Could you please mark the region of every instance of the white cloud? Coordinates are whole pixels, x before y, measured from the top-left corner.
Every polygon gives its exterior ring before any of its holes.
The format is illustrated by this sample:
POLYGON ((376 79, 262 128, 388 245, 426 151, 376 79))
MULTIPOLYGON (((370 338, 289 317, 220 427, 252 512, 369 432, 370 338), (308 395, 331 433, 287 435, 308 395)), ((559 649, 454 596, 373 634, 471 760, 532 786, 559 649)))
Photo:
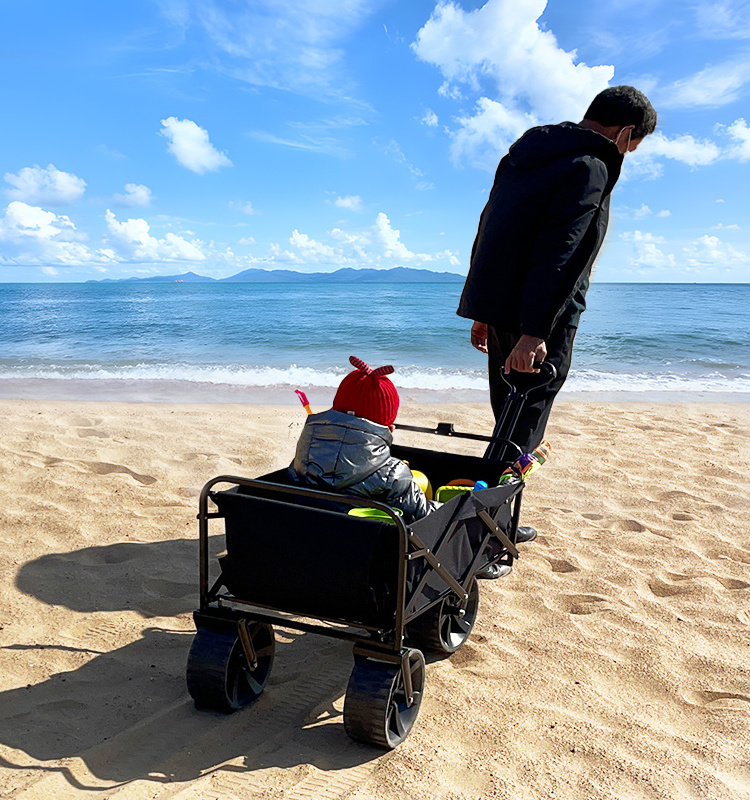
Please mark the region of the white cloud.
POLYGON ((160 121, 163 126, 159 133, 169 140, 168 149, 176 158, 181 165, 199 174, 203 174, 209 171, 215 171, 225 166, 232 166, 232 162, 225 154, 218 151, 210 142, 208 132, 191 120, 180 120, 174 116, 160 121))
POLYGON ((471 116, 458 118, 459 128, 452 134, 451 155, 452 161, 456 164, 466 161, 474 166, 494 171, 501 156, 515 140, 529 127, 536 124, 536 120, 528 114, 515 109, 510 109, 499 102, 483 97, 476 102, 476 112, 471 116))
POLYGON ((723 242, 717 236, 704 235, 695 240, 688 246, 683 249, 686 256, 686 262, 689 267, 704 269, 721 269, 726 270, 738 266, 750 266, 750 256, 723 242))
POLYGON ((239 241, 238 243, 244 245, 252 245, 256 244, 256 241, 254 237, 242 237, 239 241))
POLYGON ((339 67, 343 53, 342 45, 379 5, 371 0, 255 0, 251 3, 228 3, 223 0, 171 0, 162 4, 162 10, 176 24, 185 29, 195 24, 207 33, 209 56, 217 68, 251 84, 286 89, 305 94, 340 94, 347 89, 344 71, 339 67))
POLYGON ((750 17, 747 0, 704 0, 695 4, 697 28, 701 35, 708 38, 727 39, 734 39, 750 38, 750 17))
POLYGON ((701 140, 689 135, 681 135, 669 138, 658 130, 645 139, 636 152, 628 156, 625 162, 635 166, 650 162, 659 157, 666 158, 678 161, 694 168, 711 164, 718 160, 722 155, 722 148, 714 142, 706 139, 701 140))
POLYGON ((44 264, 69 265, 107 259, 95 254, 85 245, 81 243, 82 237, 69 217, 61 215, 18 201, 12 201, 6 209, 4 216, 0 220, 0 240, 3 244, 4 255, 0 258, 1 263, 44 264))
POLYGON ((705 275, 709 273, 733 273, 740 277, 750 266, 750 255, 720 240, 717 236, 703 235, 683 246, 677 248, 671 247, 663 237, 638 230, 621 234, 620 239, 631 246, 630 266, 646 273, 653 271, 661 271, 675 279, 679 279, 680 274, 705 275))
POLYGON ((670 253, 665 253, 662 247, 666 240, 662 237, 637 230, 622 234, 620 238, 624 241, 632 243, 633 247, 633 253, 630 264, 635 267, 663 268, 676 266, 676 260, 674 255, 670 253))
POLYGON ((679 80, 661 90, 658 94, 658 106, 666 108, 715 108, 737 101, 750 80, 750 61, 746 60, 726 62, 708 67, 693 75, 679 80))
POLYGON ((86 182, 73 174, 57 170, 53 164, 49 164, 47 168, 36 166, 22 168, 17 174, 5 173, 4 180, 15 188, 6 190, 6 195, 10 198, 24 203, 56 206, 69 204, 79 199, 85 192, 86 182))
POLYGON ((229 201, 228 206, 232 209, 239 209, 242 213, 250 216, 255 215, 258 213, 250 201, 229 201))
POLYGON ((139 184, 129 183, 124 186, 125 191, 121 194, 114 194, 113 201, 119 205, 128 207, 147 206, 150 204, 152 197, 152 192, 147 186, 139 184))
POLYGON ((437 114, 435 112, 428 108, 425 113, 421 119, 421 123, 428 127, 437 127, 439 123, 437 114))
POLYGON ((360 196, 354 196, 348 195, 343 197, 339 196, 333 203, 338 207, 348 209, 348 210, 358 212, 362 210, 362 200, 360 196))
POLYGON ((125 260, 143 263, 182 261, 195 262, 203 261, 207 258, 202 251, 199 242, 190 242, 180 236, 170 232, 160 239, 150 235, 150 225, 142 218, 129 219, 123 222, 118 221, 113 213, 108 209, 105 214, 110 235, 117 246, 118 260, 125 260))
POLYGON ((725 128, 719 126, 719 132, 725 131, 735 142, 727 149, 726 154, 728 158, 735 159, 742 162, 750 161, 750 128, 744 118, 738 118, 735 122, 725 128))
POLYGON ((414 253, 401 240, 400 231, 393 229, 387 215, 381 212, 377 216, 374 226, 368 230, 348 232, 336 227, 328 232, 329 241, 319 241, 296 229, 292 233, 286 247, 276 243, 270 246, 267 257, 253 259, 254 264, 267 268, 291 268, 295 269, 328 270, 344 268, 389 268, 411 264, 429 263, 434 269, 436 264, 452 267, 461 266, 456 254, 448 250, 432 253, 414 253))
POLYGON ((334 247, 320 243, 295 229, 292 234, 289 240, 290 244, 298 250, 302 252, 310 259, 314 261, 330 263, 337 263, 340 254, 334 247))
POLYGON ((488 159, 480 150, 486 148, 486 137, 480 133, 490 124, 506 145, 518 134, 521 119, 524 125, 580 119, 594 96, 607 86, 614 74, 614 67, 607 65, 590 67, 577 60, 577 53, 563 51, 552 32, 540 28, 537 21, 546 8, 546 0, 489 0, 480 8, 467 12, 451 0, 440 0, 427 23, 421 28, 412 47, 420 59, 437 67, 446 80, 438 92, 445 97, 451 97, 457 84, 463 91, 478 95, 475 114, 460 119, 453 150, 454 158, 465 157, 472 163, 486 163, 488 159))

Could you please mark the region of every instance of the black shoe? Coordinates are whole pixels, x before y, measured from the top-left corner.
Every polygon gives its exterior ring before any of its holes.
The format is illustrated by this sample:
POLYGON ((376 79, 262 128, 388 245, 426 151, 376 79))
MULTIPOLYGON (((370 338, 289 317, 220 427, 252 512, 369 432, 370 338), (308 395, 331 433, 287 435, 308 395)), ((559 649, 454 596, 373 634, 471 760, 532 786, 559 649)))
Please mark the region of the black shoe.
POLYGON ((517 526, 516 544, 530 542, 537 538, 537 530, 530 526, 517 526))
POLYGON ((504 577, 511 573, 512 568, 506 564, 492 564, 476 572, 476 579, 496 579, 504 577))

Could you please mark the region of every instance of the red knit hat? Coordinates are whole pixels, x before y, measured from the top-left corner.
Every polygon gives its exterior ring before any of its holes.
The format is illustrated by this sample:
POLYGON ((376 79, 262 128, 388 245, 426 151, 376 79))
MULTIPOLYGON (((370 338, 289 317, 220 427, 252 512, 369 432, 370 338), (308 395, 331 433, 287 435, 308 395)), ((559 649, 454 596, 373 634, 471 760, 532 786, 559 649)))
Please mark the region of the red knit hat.
POLYGON ((394 372, 394 367, 390 365, 382 366, 374 370, 358 358, 351 356, 349 361, 356 369, 343 379, 334 397, 333 409, 345 413, 353 413, 358 416, 386 426, 394 424, 399 406, 399 397, 395 386, 386 376, 394 372))

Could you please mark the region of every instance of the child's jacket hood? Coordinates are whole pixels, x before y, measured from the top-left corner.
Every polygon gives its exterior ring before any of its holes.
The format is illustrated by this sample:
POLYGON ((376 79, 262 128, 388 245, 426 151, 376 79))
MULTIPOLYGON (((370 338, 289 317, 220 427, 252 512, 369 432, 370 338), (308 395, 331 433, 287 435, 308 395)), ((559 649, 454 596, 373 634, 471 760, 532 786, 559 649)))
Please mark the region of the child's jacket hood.
POLYGON ((322 484, 337 491, 342 491, 362 481, 385 465, 390 460, 391 431, 387 427, 363 418, 331 410, 309 416, 299 440, 292 467, 299 477, 315 484, 322 484))

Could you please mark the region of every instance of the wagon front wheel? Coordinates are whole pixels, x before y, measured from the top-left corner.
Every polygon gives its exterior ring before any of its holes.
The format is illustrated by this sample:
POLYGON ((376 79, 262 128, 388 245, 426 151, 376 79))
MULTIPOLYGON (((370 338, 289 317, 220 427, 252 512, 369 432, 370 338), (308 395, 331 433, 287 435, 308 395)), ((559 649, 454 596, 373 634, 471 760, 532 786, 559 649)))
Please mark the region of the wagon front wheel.
POLYGON ((407 633, 409 643, 425 652, 441 655, 446 655, 457 651, 469 637, 477 617, 479 602, 479 590, 477 580, 473 578, 467 592, 468 598, 465 604, 461 605, 455 596, 447 597, 409 623, 407 633))
POLYGON ((200 627, 195 635, 188 658, 186 675, 188 690, 198 708, 208 709, 229 713, 246 706, 261 694, 268 681, 275 653, 275 641, 272 625, 261 623, 249 623, 246 628, 254 657, 253 661, 249 662, 238 631, 230 629, 217 630, 207 627, 200 627))
POLYGON ((386 749, 393 749, 406 739, 417 718, 422 699, 425 680, 425 662, 422 653, 416 649, 410 649, 405 660, 405 667, 409 672, 412 687, 411 704, 407 696, 402 665, 373 660, 364 656, 356 655, 345 698, 344 709, 344 725, 346 733, 354 740, 386 749))

